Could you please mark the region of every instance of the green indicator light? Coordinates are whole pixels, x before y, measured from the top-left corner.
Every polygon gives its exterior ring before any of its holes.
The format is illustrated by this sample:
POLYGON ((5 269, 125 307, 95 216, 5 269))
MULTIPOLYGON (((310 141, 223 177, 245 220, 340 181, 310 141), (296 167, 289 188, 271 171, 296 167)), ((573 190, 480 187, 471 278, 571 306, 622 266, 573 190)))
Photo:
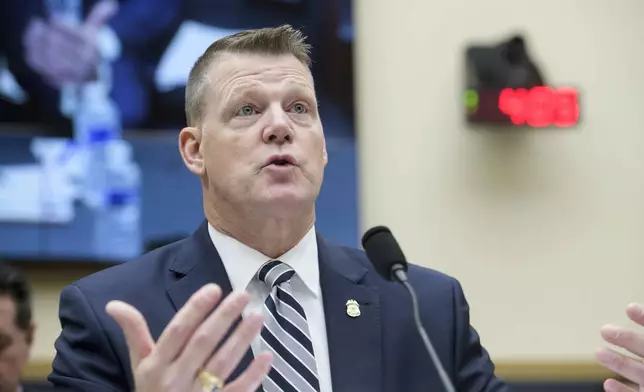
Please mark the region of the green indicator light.
POLYGON ((478 106, 479 102, 479 98, 478 93, 474 90, 469 89, 471 90, 466 90, 464 94, 464 104, 466 108, 471 109, 476 109, 478 106))

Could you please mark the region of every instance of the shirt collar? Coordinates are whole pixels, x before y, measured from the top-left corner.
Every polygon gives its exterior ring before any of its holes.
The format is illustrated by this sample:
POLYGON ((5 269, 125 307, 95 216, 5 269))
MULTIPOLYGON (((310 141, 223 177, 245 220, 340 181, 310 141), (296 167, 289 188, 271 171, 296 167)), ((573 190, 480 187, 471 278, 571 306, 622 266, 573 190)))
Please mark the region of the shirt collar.
MULTIPOLYGON (((242 290, 247 288, 249 283, 255 278, 255 274, 263 264, 272 259, 254 249, 223 233, 208 224, 209 235, 222 260, 232 286, 233 290, 242 290)), ((316 297, 320 294, 318 254, 315 226, 313 226, 298 244, 277 259, 287 264, 295 270, 296 274, 316 297)))

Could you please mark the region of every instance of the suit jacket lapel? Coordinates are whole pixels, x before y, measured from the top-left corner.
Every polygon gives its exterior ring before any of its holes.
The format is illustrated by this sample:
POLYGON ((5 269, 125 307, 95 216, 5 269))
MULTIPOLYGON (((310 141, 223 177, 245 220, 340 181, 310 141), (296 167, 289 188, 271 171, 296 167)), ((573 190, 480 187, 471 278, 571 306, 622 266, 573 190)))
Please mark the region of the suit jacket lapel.
MULTIPOLYGON (((210 238, 208 231, 208 224, 205 220, 191 237, 187 238, 169 268, 173 275, 166 285, 168 294, 176 310, 181 308, 197 290, 209 283, 214 283, 220 286, 224 297, 232 292, 232 287, 224 266, 219 255, 210 238)), ((228 382, 237 378, 253 360, 252 350, 249 349, 244 357, 230 377, 228 382)), ((240 321, 241 316, 228 332, 226 338, 233 332, 240 321)))
POLYGON ((368 269, 352 258, 342 248, 327 245, 323 238, 318 235, 318 247, 320 270, 320 277, 325 315, 333 390, 338 392, 349 391, 381 391, 383 386, 382 355, 382 336, 379 294, 375 288, 366 284, 365 279, 368 269), (347 303, 350 299, 357 302, 360 313, 351 312, 347 303))

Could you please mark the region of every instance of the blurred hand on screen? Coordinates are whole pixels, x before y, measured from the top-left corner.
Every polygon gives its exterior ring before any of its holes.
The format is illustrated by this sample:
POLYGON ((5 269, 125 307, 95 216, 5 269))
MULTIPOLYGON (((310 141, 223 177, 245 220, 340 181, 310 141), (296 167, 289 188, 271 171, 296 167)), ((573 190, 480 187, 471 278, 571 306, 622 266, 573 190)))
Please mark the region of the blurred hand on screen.
MULTIPOLYGON (((609 392, 644 392, 644 333, 640 332, 631 331, 621 327, 610 325, 606 325, 601 330, 601 334, 604 340, 611 344, 622 348, 633 354, 628 356, 608 348, 602 348, 597 354, 598 361, 605 367, 631 381, 628 385, 619 381, 610 379, 604 383, 605 390, 609 392)), ((632 304, 627 307, 626 312, 630 319, 639 325, 644 327, 644 305, 640 304, 632 304)))
POLYGON ((55 17, 48 21, 38 18, 34 18, 27 27, 23 40, 26 63, 47 82, 55 87, 59 87, 66 83, 81 83, 96 78, 99 59, 98 36, 99 32, 118 11, 118 3, 113 0, 101 0, 92 8, 84 23, 77 25, 72 25, 55 17))
MULTIPOLYGON (((245 292, 229 294, 212 313, 214 306, 221 301, 222 292, 217 285, 207 285, 193 295, 183 308, 175 315, 157 341, 153 341, 146 322, 141 313, 131 306, 119 301, 108 302, 106 310, 113 317, 123 330, 129 349, 133 375, 137 392, 172 392, 176 391, 201 392, 203 388, 198 380, 200 371, 206 371, 222 380, 226 380, 234 370, 249 348, 252 341, 260 332, 263 326, 262 315, 247 315, 227 340, 223 341, 226 334, 249 301, 249 296, 245 292)), ((270 368, 272 357, 270 353, 264 353, 256 356, 251 365, 235 380, 219 389, 222 392, 253 392, 259 387, 270 368)))

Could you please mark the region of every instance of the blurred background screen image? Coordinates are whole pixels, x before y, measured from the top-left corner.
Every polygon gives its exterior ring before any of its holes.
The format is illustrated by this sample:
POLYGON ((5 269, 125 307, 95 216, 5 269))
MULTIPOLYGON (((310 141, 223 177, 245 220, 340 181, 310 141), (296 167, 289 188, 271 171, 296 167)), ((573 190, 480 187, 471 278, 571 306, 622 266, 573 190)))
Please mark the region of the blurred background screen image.
POLYGON ((314 48, 312 53, 314 77, 329 151, 329 163, 318 205, 318 229, 334 240, 353 246, 358 243, 353 95, 351 1, 293 0, 123 0, 119 1, 71 0, 0 1, 0 214, 0 258, 19 261, 67 261, 124 262, 158 246, 189 236, 203 218, 199 180, 184 167, 177 148, 177 134, 185 126, 184 91, 190 67, 214 40, 245 29, 289 24, 303 31, 314 48))

